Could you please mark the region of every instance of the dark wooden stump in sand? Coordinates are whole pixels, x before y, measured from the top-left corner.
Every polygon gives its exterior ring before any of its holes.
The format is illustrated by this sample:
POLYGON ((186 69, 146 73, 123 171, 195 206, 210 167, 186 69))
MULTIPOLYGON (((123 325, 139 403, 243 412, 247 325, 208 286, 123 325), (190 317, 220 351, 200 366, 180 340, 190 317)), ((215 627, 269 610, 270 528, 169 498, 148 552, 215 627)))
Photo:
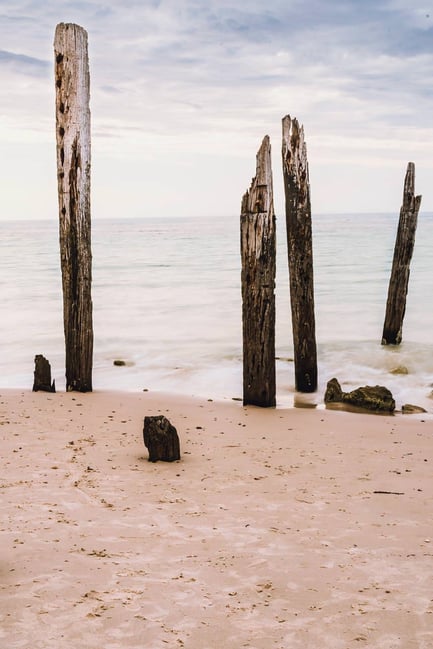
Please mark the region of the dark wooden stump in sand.
POLYGON ((34 382, 33 387, 33 391, 55 392, 55 380, 51 381, 51 369, 49 361, 42 355, 36 355, 34 361, 35 359, 34 382))
POLYGON ((144 420, 143 437, 145 446, 147 447, 149 454, 149 462, 161 461, 172 462, 180 459, 180 444, 176 428, 170 422, 166 417, 160 415, 156 416, 146 416, 144 420))
POLYGON ((350 392, 343 392, 337 379, 333 378, 328 382, 325 394, 324 400, 326 404, 336 403, 374 412, 387 412, 392 413, 395 409, 395 401, 390 391, 385 386, 362 386, 350 392))

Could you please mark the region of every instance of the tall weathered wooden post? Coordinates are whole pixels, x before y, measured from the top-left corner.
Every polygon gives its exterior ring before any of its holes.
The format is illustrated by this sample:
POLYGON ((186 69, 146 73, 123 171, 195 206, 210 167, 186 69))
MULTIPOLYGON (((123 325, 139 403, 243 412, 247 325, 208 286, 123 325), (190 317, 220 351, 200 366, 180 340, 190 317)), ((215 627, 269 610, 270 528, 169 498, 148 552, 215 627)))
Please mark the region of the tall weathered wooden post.
POLYGON ((382 340, 383 345, 397 345, 401 343, 403 322, 406 308, 406 300, 410 271, 410 263, 413 253, 418 214, 421 202, 421 196, 415 196, 415 164, 409 161, 405 178, 403 196, 403 202, 400 212, 400 216, 394 251, 393 261, 389 286, 382 340))
POLYGON ((271 149, 269 137, 265 136, 256 157, 256 175, 253 179, 249 190, 243 195, 240 220, 241 226, 242 291, 243 307, 242 311, 243 329, 243 405, 253 405, 265 407, 272 407, 276 405, 275 354, 275 284, 276 262, 276 242, 271 159, 271 149))
POLYGON ((312 238, 311 206, 307 154, 303 128, 296 120, 287 115, 282 119, 282 155, 285 201, 289 272, 293 338, 294 346, 295 388, 301 392, 314 392, 317 388, 317 357, 315 329, 312 238))
POLYGON ((88 57, 87 32, 78 25, 61 23, 56 27, 54 43, 55 58, 56 113, 57 169, 58 180, 60 249, 63 291, 64 325, 66 360, 66 389, 83 392, 92 391, 93 336, 91 288, 92 270, 91 239, 90 196, 90 116, 89 101, 90 91, 88 57))

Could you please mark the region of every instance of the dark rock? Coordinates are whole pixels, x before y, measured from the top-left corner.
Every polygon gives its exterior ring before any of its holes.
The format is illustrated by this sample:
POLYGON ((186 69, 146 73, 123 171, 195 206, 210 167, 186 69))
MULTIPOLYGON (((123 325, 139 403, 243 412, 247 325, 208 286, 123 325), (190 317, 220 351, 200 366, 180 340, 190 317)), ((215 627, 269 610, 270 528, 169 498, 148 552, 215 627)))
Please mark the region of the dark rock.
POLYGON ((149 452, 149 462, 155 462, 159 460, 170 462, 175 461, 180 459, 180 447, 178 435, 175 427, 169 421, 166 417, 159 415, 157 416, 146 416, 144 419, 143 435, 144 443, 149 452))
POLYGON ((428 411, 423 408, 422 407, 411 404, 404 404, 402 407, 402 414, 414 414, 425 413, 428 411))
POLYGON ((117 359, 113 361, 113 365, 116 366, 125 366, 126 364, 125 360, 117 359))
POLYGON ((36 355, 34 360, 35 364, 34 377, 33 391, 55 392, 55 380, 51 381, 51 369, 49 361, 42 355, 36 355))
POLYGON ((333 378, 329 381, 328 381, 324 399, 325 403, 334 402, 342 402, 343 392, 337 378, 333 378))
POLYGON ((342 403, 353 407, 376 412, 393 412, 395 409, 395 401, 391 393, 386 387, 380 386, 364 386, 347 393, 342 391, 341 387, 337 379, 333 378, 328 382, 325 394, 325 403, 342 403))
POLYGON ((356 389, 344 395, 345 402, 358 407, 374 411, 391 412, 395 411, 395 401, 390 390, 382 386, 365 386, 356 389))
POLYGON ((390 370, 390 372, 391 374, 396 375, 405 375, 409 374, 409 371, 407 367, 402 365, 400 365, 390 370))

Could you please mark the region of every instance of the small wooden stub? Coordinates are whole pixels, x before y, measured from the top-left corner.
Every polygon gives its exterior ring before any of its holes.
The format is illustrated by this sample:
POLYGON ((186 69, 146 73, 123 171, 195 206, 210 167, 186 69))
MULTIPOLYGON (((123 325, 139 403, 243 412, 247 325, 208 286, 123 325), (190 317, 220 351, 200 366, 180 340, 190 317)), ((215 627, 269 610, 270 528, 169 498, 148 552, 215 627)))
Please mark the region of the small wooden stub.
POLYGON ((34 360, 35 364, 34 375, 33 391, 56 392, 55 387, 55 381, 51 379, 51 367, 49 361, 42 355, 36 355, 34 360))
POLYGON ((179 439, 176 428, 170 422, 167 418, 161 415, 155 416, 146 416, 144 419, 143 435, 144 443, 148 450, 150 462, 164 461, 169 462, 180 460, 180 446, 179 439))

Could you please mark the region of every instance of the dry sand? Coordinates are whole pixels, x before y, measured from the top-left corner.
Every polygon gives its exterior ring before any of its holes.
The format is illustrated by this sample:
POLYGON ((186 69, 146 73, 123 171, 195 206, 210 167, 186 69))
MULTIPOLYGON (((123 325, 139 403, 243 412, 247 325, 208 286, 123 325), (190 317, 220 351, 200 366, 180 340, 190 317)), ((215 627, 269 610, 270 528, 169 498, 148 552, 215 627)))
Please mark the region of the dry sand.
POLYGON ((433 419, 427 415, 374 416, 324 410, 243 408, 239 402, 217 402, 150 393, 49 394, 1 390, 0 397, 1 476, 0 649, 155 649, 184 647, 188 649, 313 649, 381 648, 430 649, 433 645, 433 419), (181 442, 182 460, 174 463, 149 463, 142 439, 143 416, 164 413, 177 428, 181 442))

